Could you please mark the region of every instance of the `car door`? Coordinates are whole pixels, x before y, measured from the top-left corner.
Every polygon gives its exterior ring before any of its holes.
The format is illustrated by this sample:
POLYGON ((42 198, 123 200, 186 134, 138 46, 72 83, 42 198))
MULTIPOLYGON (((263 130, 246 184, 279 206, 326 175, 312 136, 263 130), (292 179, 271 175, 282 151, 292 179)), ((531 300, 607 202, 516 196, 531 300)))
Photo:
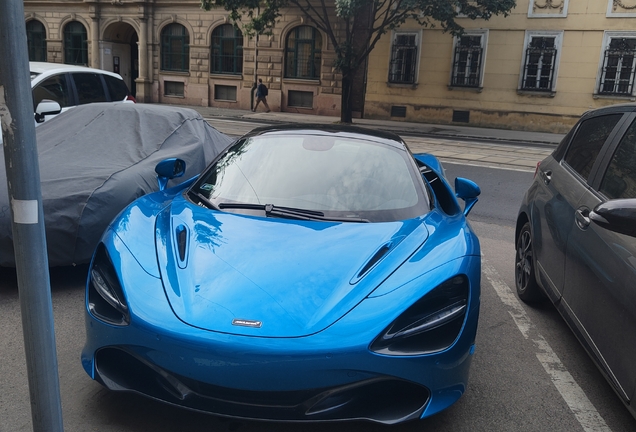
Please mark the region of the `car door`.
POLYGON ((538 166, 536 187, 531 214, 535 256, 541 284, 554 302, 560 298, 564 284, 565 254, 568 237, 573 228, 574 212, 581 197, 588 187, 587 181, 600 150, 616 128, 623 116, 622 112, 582 119, 569 143, 563 159, 556 157, 549 157, 538 166))
POLYGON ((605 370, 625 402, 634 394, 636 379, 636 290, 636 238, 610 231, 590 221, 589 212, 599 204, 609 199, 636 198, 636 121, 633 121, 620 140, 608 149, 608 154, 593 183, 593 187, 585 192, 578 203, 573 222, 574 226, 567 244, 565 288, 563 294, 563 307, 570 316, 593 355, 605 370))

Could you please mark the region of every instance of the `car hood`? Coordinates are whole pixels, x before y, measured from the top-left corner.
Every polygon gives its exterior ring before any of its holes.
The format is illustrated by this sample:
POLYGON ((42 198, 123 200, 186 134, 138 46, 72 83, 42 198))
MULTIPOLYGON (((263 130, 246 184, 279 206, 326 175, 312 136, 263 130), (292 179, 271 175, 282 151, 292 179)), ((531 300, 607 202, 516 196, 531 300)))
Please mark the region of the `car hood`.
POLYGON ((320 331, 339 319, 371 292, 426 241, 428 232, 422 218, 405 221, 385 223, 333 223, 258 217, 215 211, 193 205, 180 196, 158 215, 155 233, 159 267, 166 295, 175 314, 185 323, 203 329, 220 332, 265 337, 299 337, 320 331))

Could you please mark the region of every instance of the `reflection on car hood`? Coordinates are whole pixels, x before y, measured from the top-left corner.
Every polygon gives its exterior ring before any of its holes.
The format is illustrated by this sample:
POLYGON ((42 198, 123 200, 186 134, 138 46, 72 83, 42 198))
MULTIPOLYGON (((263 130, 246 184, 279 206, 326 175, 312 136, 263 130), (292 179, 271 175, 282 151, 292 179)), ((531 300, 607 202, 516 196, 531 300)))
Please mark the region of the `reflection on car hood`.
POLYGON ((156 242, 161 275, 168 299, 176 315, 183 321, 193 326, 214 331, 268 337, 296 337, 314 333, 332 324, 357 304, 411 255, 429 237, 422 219, 387 223, 333 223, 257 217, 214 211, 191 204, 180 196, 157 217, 156 242))

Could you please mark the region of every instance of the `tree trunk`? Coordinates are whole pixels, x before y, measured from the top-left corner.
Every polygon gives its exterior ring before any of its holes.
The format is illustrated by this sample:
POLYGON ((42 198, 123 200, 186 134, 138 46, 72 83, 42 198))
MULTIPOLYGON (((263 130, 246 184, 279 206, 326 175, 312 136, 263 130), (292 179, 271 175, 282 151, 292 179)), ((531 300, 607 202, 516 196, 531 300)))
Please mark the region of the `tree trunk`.
POLYGON ((342 84, 341 107, 341 123, 352 123, 352 81, 353 73, 349 71, 345 73, 343 71, 342 84))

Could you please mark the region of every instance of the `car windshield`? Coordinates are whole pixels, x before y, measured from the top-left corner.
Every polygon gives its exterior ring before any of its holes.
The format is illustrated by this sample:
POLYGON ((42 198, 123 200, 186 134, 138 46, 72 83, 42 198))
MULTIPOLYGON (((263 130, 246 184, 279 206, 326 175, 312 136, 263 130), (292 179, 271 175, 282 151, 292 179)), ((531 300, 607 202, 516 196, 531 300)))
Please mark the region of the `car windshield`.
MULTIPOLYGON (((430 208, 423 184, 409 153, 405 149, 369 140, 345 137, 335 134, 284 134, 264 134, 240 140, 207 169, 199 180, 193 186, 190 196, 202 198, 210 205, 223 210, 245 213, 262 212, 266 205, 298 210, 309 210, 319 213, 324 219, 379 222, 409 219, 427 213, 430 208)), ((266 212, 286 218, 276 213, 266 212)))

